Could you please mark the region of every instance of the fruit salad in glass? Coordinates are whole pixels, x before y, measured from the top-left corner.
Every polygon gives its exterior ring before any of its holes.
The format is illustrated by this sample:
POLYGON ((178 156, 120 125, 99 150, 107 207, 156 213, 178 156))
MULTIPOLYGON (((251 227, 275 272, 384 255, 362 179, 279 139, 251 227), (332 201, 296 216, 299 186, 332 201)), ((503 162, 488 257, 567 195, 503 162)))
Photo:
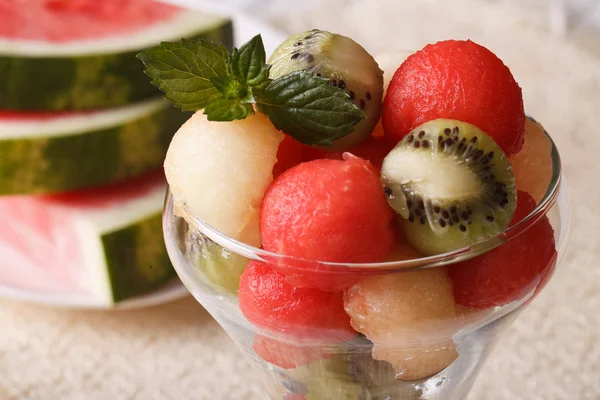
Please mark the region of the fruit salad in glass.
POLYGON ((552 275, 565 240, 568 212, 557 149, 541 124, 525 115, 521 90, 507 66, 488 49, 471 41, 444 40, 410 54, 392 53, 375 58, 352 39, 319 29, 296 34, 280 45, 268 60, 259 35, 230 54, 221 45, 202 41, 167 43, 139 54, 153 80, 180 109, 196 111, 173 138, 164 165, 170 187, 164 211, 163 225, 168 252, 182 281, 228 333, 257 371, 270 398, 278 400, 465 399, 495 338, 540 291, 552 275))

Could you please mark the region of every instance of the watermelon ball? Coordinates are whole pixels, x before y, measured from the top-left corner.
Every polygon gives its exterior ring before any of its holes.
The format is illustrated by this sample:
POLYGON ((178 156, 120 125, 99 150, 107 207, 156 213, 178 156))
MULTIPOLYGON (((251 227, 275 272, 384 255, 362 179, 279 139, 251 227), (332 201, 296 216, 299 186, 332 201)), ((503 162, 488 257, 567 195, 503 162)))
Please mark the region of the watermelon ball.
POLYGON ((382 119, 386 136, 395 144, 417 127, 428 121, 441 118, 458 120, 469 123, 488 133, 507 155, 514 154, 520 150, 524 142, 525 116, 521 90, 510 71, 496 55, 486 48, 471 41, 448 40, 429 45, 407 58, 395 73, 387 90, 383 106, 382 119))
POLYGON ((275 179, 277 177, 287 170, 303 162, 318 158, 323 152, 323 151, 315 149, 303 144, 286 134, 280 143, 276 157, 277 157, 277 161, 273 168, 273 175, 275 179))
POLYGON ((248 321, 260 328, 273 332, 277 332, 296 339, 316 339, 332 342, 343 341, 355 335, 350 325, 349 318, 343 307, 343 293, 326 292, 316 289, 294 287, 286 282, 284 276, 268 264, 256 261, 250 261, 241 277, 238 294, 241 311, 248 321))
POLYGON ((372 136, 377 138, 378 137, 384 137, 385 135, 383 128, 382 120, 380 118, 380 120, 376 126, 375 127, 371 135, 372 136))
POLYGON ((277 160, 273 168, 273 177, 275 178, 288 169, 303 162, 303 149, 305 146, 286 134, 281 142, 280 142, 276 156, 277 160))
MULTIPOLYGON (((556 249, 553 229, 547 217, 545 215, 517 237, 478 257, 450 266, 449 272, 453 282, 455 299, 457 303, 472 310, 480 310, 496 306, 503 306, 513 301, 518 300, 546 282, 549 278, 556 263, 556 249)), ((517 208, 511 226, 522 220, 536 208, 536 200, 527 192, 519 191, 517 197, 517 208)))
MULTIPOLYGON (((378 262, 383 260, 394 247, 395 235, 394 212, 389 206, 381 189, 379 173, 369 162, 346 152, 341 160, 320 159, 301 164, 287 171, 274 181, 266 193, 262 203, 260 227, 263 246, 266 250, 302 259, 344 263, 378 262)), ((350 273, 345 277, 332 272, 315 262, 303 262, 295 268, 280 268, 281 272, 286 274, 293 284, 302 287, 315 287, 327 290, 340 290, 356 282, 350 273), (318 268, 321 273, 314 272, 318 268)))
POLYGON ((553 166, 551 153, 552 149, 551 142, 542 125, 531 118, 527 118, 526 122, 525 137, 524 145, 520 151, 509 158, 516 180, 517 188, 529 192, 537 202, 541 201, 546 193, 553 175, 553 166))
POLYGON ((256 335, 254 339, 252 348, 262 359, 269 363, 277 366, 283 369, 292 369, 309 364, 320 359, 333 357, 331 353, 324 353, 318 346, 302 345, 297 345, 262 335, 256 335))
POLYGON ((286 134, 280 144, 277 153, 277 161, 273 169, 273 176, 276 178, 287 170, 303 162, 306 162, 322 158, 337 158, 341 159, 342 152, 331 152, 313 147, 305 145, 294 139, 290 136, 286 134), (336 156, 328 156, 334 154, 336 156))

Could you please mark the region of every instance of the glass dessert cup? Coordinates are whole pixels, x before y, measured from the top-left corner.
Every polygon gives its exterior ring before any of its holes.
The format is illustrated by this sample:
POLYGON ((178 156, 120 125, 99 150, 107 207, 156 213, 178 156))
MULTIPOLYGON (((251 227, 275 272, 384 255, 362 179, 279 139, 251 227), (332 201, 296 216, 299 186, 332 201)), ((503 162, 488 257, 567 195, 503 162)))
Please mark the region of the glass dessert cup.
MULTIPOLYGON (((445 254, 408 260, 368 264, 341 264, 301 260, 279 255, 241 243, 215 230, 200 219, 188 217, 194 226, 175 214, 172 195, 168 192, 162 220, 167 249, 176 271, 188 289, 219 323, 242 351, 258 373, 270 398, 275 400, 300 399, 361 399, 466 399, 485 358, 499 335, 547 283, 564 251, 569 219, 568 205, 558 153, 552 142, 553 175, 545 196, 527 217, 498 236, 468 248, 445 254), (316 328, 300 331, 293 326, 264 328, 265 324, 245 318, 236 295, 237 279, 248 259, 262 261, 284 272, 288 278, 296 276, 306 277, 307 270, 314 282, 353 282, 361 280, 374 282, 369 286, 382 289, 363 296, 355 290, 347 290, 344 296, 346 309, 370 317, 362 321, 355 315, 353 328, 370 332, 369 338, 351 330, 316 328), (386 287, 406 287, 403 282, 422 282, 439 273, 447 276, 450 269, 463 267, 466 260, 475 261, 524 239, 543 223, 553 227, 556 251, 542 260, 544 266, 510 301, 500 305, 491 305, 475 310, 454 303, 451 312, 434 310, 438 286, 428 286, 431 291, 400 306, 383 295, 386 287), (393 315, 398 306, 406 324, 399 323, 393 315), (387 278, 397 283, 385 286, 387 278), (376 317, 379 322, 372 328, 376 317)), ((528 251, 537 252, 533 245, 528 251)))

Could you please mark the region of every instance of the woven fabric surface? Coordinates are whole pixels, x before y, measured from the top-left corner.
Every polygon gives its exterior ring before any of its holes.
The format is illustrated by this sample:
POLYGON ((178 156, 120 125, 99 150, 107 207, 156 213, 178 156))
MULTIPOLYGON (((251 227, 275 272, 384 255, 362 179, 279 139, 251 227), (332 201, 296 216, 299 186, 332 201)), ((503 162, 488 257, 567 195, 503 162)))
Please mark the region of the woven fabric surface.
MULTIPOLYGON (((600 252, 600 214, 597 209, 600 198, 600 135, 596 124, 600 124, 600 59, 563 39, 553 38, 544 32, 540 14, 521 14, 510 6, 472 0, 401 2, 394 0, 369 1, 323 0, 317 2, 305 1, 293 14, 287 6, 297 2, 270 2, 269 12, 260 16, 287 32, 317 27, 349 35, 375 53, 387 48, 416 49, 427 43, 447 38, 470 38, 493 49, 512 70, 523 89, 527 112, 543 123, 556 141, 561 152, 572 209, 572 228, 567 250, 554 279, 499 340, 473 389, 471 399, 500 400, 600 400, 600 252)), ((219 399, 259 400, 266 399, 255 378, 235 346, 201 306, 190 297, 174 303, 142 310, 111 312, 62 310, 0 300, 0 400, 18 399, 35 400, 164 400, 219 399)))

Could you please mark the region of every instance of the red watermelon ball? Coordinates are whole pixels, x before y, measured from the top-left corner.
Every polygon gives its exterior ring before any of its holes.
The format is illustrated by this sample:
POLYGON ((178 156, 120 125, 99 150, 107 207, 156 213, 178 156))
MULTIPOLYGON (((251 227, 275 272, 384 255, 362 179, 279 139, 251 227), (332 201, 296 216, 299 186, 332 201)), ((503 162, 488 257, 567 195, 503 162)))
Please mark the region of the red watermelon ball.
MULTIPOLYGON (((480 310, 496 306, 503 306, 509 303, 520 299, 535 289, 539 291, 546 283, 552 274, 556 264, 557 254, 553 229, 546 215, 541 218, 515 238, 482 255, 466 261, 449 266, 449 274, 453 282, 455 302, 472 310, 480 310)), ((536 206, 536 202, 530 194, 522 191, 518 191, 517 198, 517 208, 510 226, 517 224, 532 212, 536 206)))
POLYGON ((443 118, 459 120, 473 124, 491 136, 507 155, 518 153, 523 144, 525 128, 525 116, 521 89, 510 71, 498 57, 488 49, 469 40, 465 41, 449 40, 429 45, 407 58, 394 75, 388 88, 383 104, 382 119, 386 137, 395 144, 415 128, 428 121, 443 118))
POLYGON ((283 369, 292 369, 309 364, 315 361, 326 358, 332 358, 333 354, 327 353, 321 347, 309 344, 304 345, 291 342, 278 340, 274 338, 257 334, 254 338, 252 347, 256 354, 264 360, 283 369))
POLYGON ((279 144, 277 155, 276 154, 277 161, 273 168, 273 175, 275 178, 282 174, 283 172, 292 167, 299 164, 304 161, 304 149, 306 146, 287 135, 284 135, 284 139, 279 144))
POLYGON ((256 326, 269 331, 282 333, 289 337, 304 339, 319 339, 329 341, 343 341, 356 335, 350 325, 350 319, 344 310, 343 299, 343 292, 325 292, 317 289, 307 288, 297 288, 287 283, 283 275, 270 265, 262 262, 250 261, 242 274, 238 293, 241 312, 247 320, 256 326))
POLYGON ((262 202, 260 228, 263 247, 267 250, 281 254, 311 260, 346 263, 378 262, 383 260, 394 247, 395 233, 393 221, 395 214, 386 201, 381 185, 379 173, 369 162, 346 152, 341 160, 321 159, 303 163, 288 170, 275 180, 267 191, 262 202))
POLYGON ((309 161, 323 157, 326 152, 303 144, 286 134, 285 134, 283 139, 280 143, 276 157, 277 157, 277 161, 273 169, 273 176, 276 178, 287 170, 303 162, 309 161))

